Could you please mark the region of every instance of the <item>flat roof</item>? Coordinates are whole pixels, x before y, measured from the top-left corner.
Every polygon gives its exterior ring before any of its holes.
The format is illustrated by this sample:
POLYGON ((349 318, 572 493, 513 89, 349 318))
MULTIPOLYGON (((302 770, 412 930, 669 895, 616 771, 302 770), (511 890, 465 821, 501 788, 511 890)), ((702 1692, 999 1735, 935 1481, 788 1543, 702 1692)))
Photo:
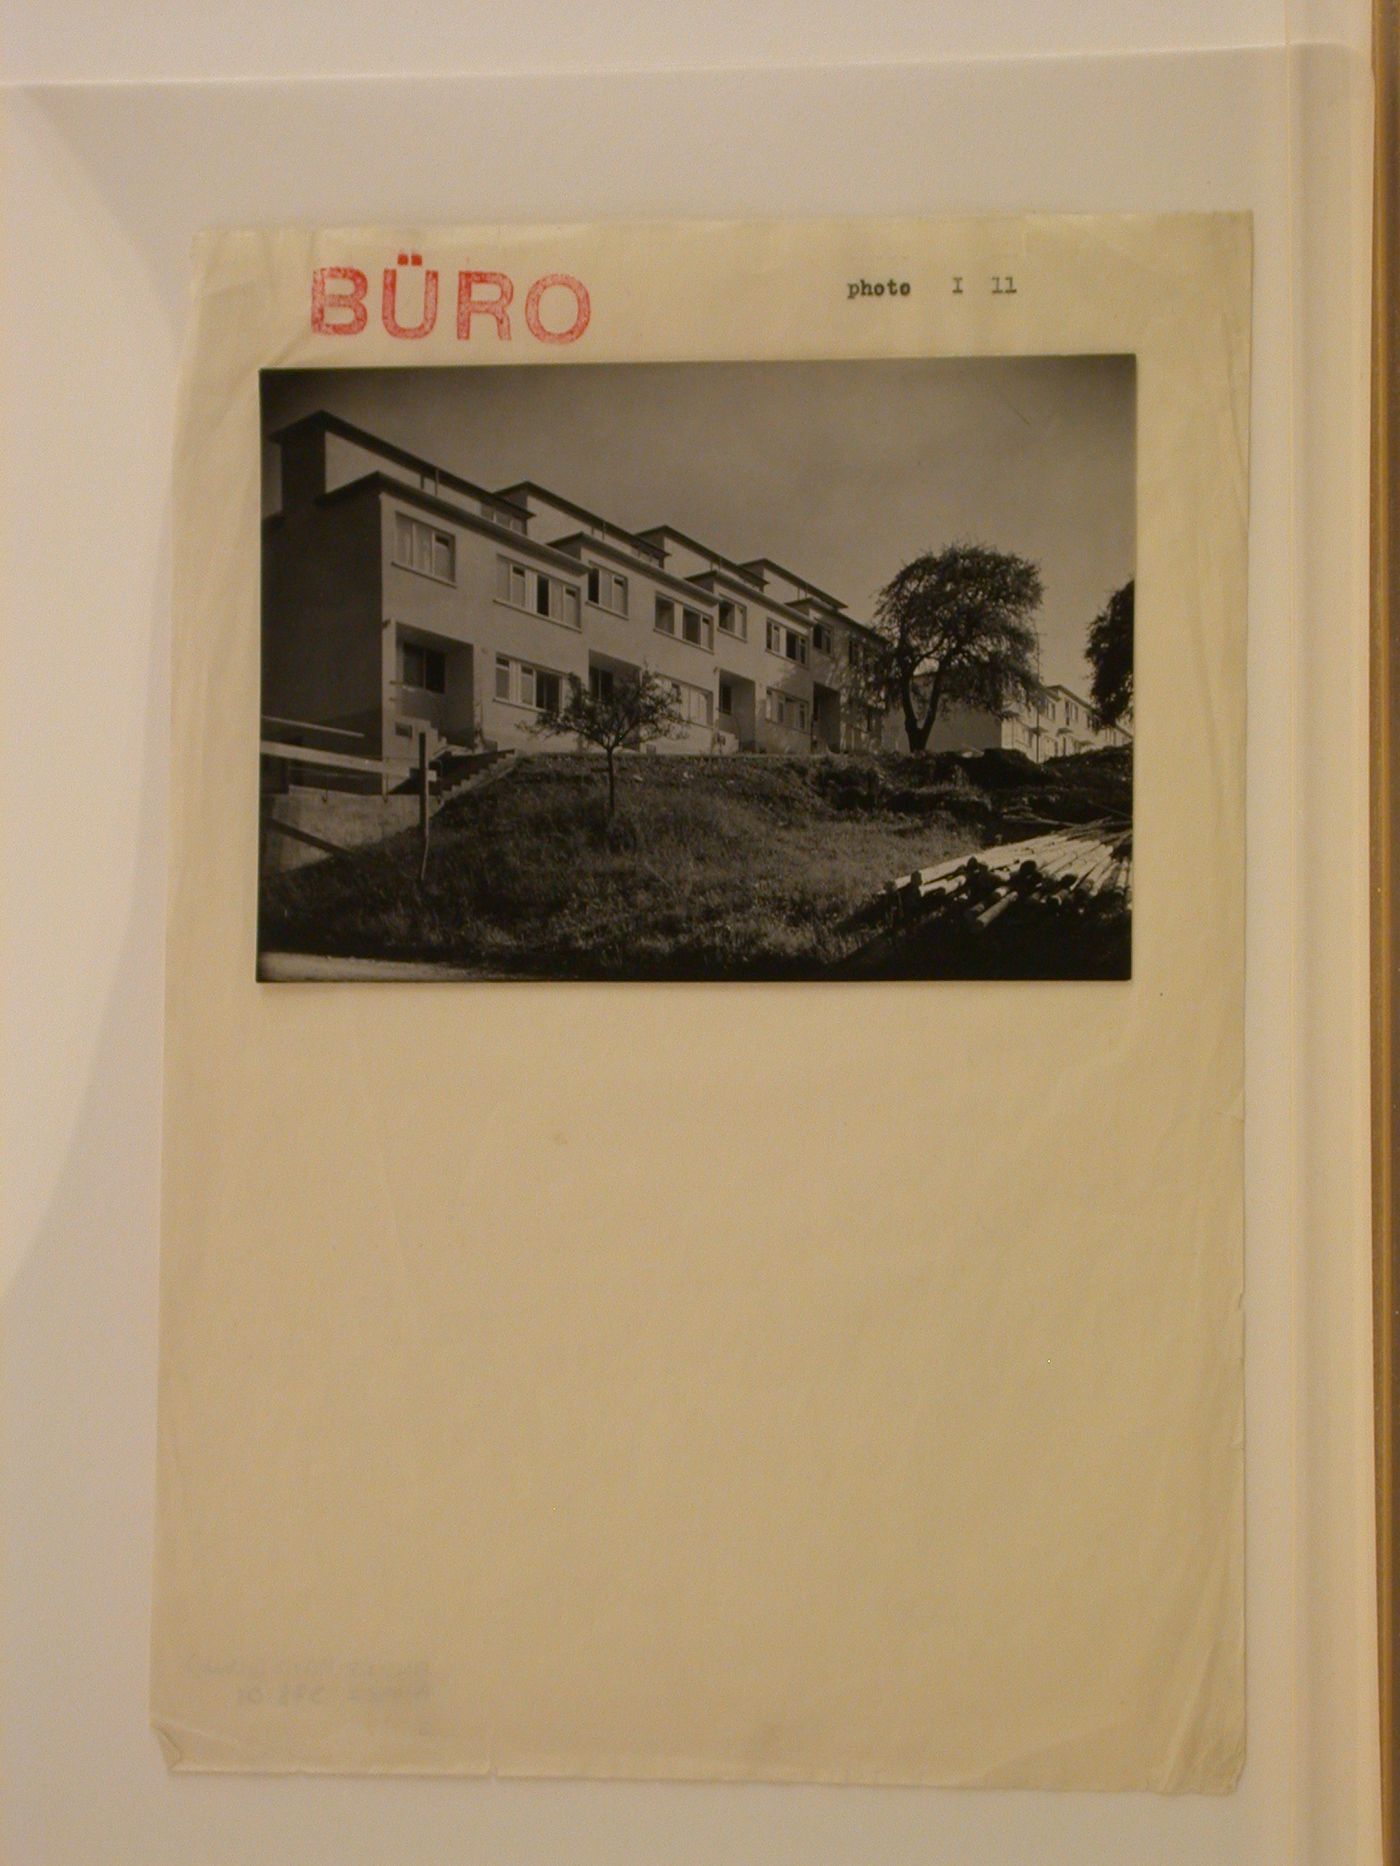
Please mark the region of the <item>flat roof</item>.
POLYGON ((1091 701, 1085 699, 1079 694, 1061 683, 1047 683, 1045 690, 1049 692, 1057 692, 1065 695, 1085 708, 1088 713, 1096 715, 1097 710, 1091 701))
POLYGON ((321 410, 300 418, 273 432, 268 438, 280 446, 287 438, 307 429, 317 428, 335 434, 395 463, 433 477, 438 483, 501 507, 522 518, 529 519, 528 509, 518 505, 507 496, 477 485, 423 457, 382 439, 328 411, 321 410))
POLYGON ((637 535, 645 540, 656 538, 672 538, 710 560, 714 566, 728 570, 741 580, 745 587, 761 589, 761 580, 737 562, 670 524, 663 524, 642 530, 637 535))
POLYGON ((554 545, 546 544, 508 526, 497 523, 481 512, 465 509, 442 497, 378 471, 362 476, 320 495, 318 502, 330 504, 370 491, 395 497, 431 513, 485 534, 515 553, 540 559, 552 567, 577 576, 581 567, 579 561, 554 545))
POLYGON ((647 577, 698 603, 704 600, 715 602, 712 593, 699 587, 694 579, 683 578, 666 568, 662 562, 648 558, 644 566, 637 566, 636 560, 605 538, 599 538, 590 533, 575 533, 557 541, 553 548, 563 550, 572 545, 586 546, 609 556, 629 568, 642 568, 647 577))
POLYGON ((758 573, 771 571, 806 592, 809 596, 838 610, 843 610, 846 605, 839 599, 814 584, 808 579, 792 572, 768 557, 761 557, 753 560, 747 560, 740 568, 758 573))
POLYGON ((598 526, 608 535, 622 538, 636 546, 648 557, 655 555, 654 548, 648 545, 644 534, 635 533, 535 482, 527 480, 512 485, 499 496, 515 505, 512 495, 523 493, 548 502, 572 516, 598 526))

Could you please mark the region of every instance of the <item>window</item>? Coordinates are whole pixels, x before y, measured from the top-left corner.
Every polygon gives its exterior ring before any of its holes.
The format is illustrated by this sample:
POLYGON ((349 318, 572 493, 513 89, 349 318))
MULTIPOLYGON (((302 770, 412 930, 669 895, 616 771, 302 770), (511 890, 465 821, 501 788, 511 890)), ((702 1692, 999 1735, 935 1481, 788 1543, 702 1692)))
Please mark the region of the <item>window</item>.
POLYGON ((495 661, 495 694, 498 699, 546 713, 558 713, 562 702, 562 677, 556 672, 539 668, 498 654, 495 661))
POLYGON ((628 614, 628 582, 624 576, 596 566, 590 566, 587 575, 588 601, 592 604, 624 617, 628 614))
POLYGON ((686 683, 670 680, 667 684, 678 702, 682 721, 692 725, 708 726, 712 723, 713 697, 709 691, 686 683))
POLYGON ((808 645, 806 636, 799 631, 785 627, 780 623, 769 620, 767 626, 767 647, 769 652, 805 666, 808 660, 808 645))
POLYGON ((747 613, 745 604, 723 599, 718 606, 718 622, 720 630, 741 639, 747 639, 747 613))
POLYGON ((658 595, 655 606, 655 629, 674 636, 676 630, 675 605, 670 599, 658 595))
POLYGON ((394 562, 399 566, 448 582, 455 581, 455 541, 451 534, 399 512, 395 517, 394 562))
POLYGON ((811 632, 811 639, 813 647, 819 652, 830 656, 834 651, 834 633, 830 626, 823 623, 814 623, 811 632))
POLYGON ((732 681, 721 677, 719 682, 718 709, 721 716, 732 716, 734 709, 734 690, 732 681))
POLYGON ((528 606, 529 584, 529 574, 525 567, 502 557, 498 562, 498 597, 516 607, 524 608, 528 606))
POLYGON ((765 717, 771 723, 796 731, 807 732, 809 721, 809 707, 805 700, 790 697, 771 689, 766 693, 765 717))
POLYGON ((683 635, 685 640, 708 649, 713 649, 713 631, 710 619, 698 611, 687 607, 682 612, 683 635))
POLYGON ((580 627, 580 600, 578 587, 527 568, 502 557, 498 560, 497 583, 498 599, 518 608, 530 610, 539 615, 574 628, 580 627))
POLYGON ((446 693, 446 653, 406 640, 400 647, 400 678, 403 685, 438 694, 446 693))
POLYGON ((589 681, 590 693, 595 700, 605 704, 610 704, 614 698, 616 682, 614 670, 594 665, 590 668, 589 681))

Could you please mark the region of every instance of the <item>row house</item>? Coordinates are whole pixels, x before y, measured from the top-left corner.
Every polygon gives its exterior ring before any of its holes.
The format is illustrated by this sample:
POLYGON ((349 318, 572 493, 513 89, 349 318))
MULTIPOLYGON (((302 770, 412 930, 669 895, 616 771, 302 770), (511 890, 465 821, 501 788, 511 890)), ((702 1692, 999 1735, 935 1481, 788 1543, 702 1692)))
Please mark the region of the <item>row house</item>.
POLYGON ((1091 703, 1064 685, 1056 684, 1043 688, 1039 697, 1002 723, 1000 743, 1004 748, 1023 752, 1036 763, 1108 747, 1126 747, 1132 740, 1124 727, 1105 725, 1091 703))
MULTIPOLYGON (((573 679, 603 694, 616 680, 644 666, 671 684, 681 728, 657 750, 806 752, 900 749, 901 718, 876 692, 878 637, 830 593, 766 557, 738 563, 671 525, 634 533, 532 481, 488 490, 322 411, 272 435, 280 465, 280 507, 263 522, 263 742, 300 750, 302 761, 397 782, 428 748, 540 748, 531 726, 564 703, 573 679)), ((1038 708, 1004 721, 973 709, 943 709, 929 742, 932 751, 1006 746, 1038 760, 1127 737, 1099 729, 1086 702, 1063 687, 1051 687, 1038 708)))
POLYGON ((346 767, 378 761, 390 777, 408 771, 422 741, 466 748, 540 748, 530 726, 563 703, 572 679, 603 693, 614 680, 643 666, 672 684, 682 728, 657 750, 802 752, 894 744, 891 721, 858 691, 873 639, 832 597, 765 560, 740 565, 670 526, 635 534, 532 481, 488 490, 322 411, 272 435, 280 462, 280 507, 263 522, 263 737, 346 767))

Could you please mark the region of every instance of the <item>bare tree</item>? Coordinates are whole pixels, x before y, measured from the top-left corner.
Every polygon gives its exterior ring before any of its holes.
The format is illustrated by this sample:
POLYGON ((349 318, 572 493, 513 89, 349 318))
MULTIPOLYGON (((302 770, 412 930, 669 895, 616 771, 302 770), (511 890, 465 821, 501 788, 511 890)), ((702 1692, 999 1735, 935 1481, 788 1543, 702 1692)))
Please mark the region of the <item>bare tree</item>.
POLYGON ((1003 717, 1042 690, 1036 669, 1039 639, 1031 620, 1043 597, 1039 569, 1027 560, 973 543, 956 543, 937 553, 925 552, 903 567, 878 595, 873 623, 885 642, 885 684, 888 697, 901 706, 909 750, 924 751, 940 710, 946 704, 966 704, 1003 717))
POLYGON ((616 675, 595 690, 574 674, 569 677, 568 699, 557 712, 543 714, 527 729, 542 736, 571 736, 603 752, 606 762, 609 820, 616 813, 616 754, 621 748, 639 748, 646 743, 677 736, 684 724, 674 685, 645 668, 616 675))

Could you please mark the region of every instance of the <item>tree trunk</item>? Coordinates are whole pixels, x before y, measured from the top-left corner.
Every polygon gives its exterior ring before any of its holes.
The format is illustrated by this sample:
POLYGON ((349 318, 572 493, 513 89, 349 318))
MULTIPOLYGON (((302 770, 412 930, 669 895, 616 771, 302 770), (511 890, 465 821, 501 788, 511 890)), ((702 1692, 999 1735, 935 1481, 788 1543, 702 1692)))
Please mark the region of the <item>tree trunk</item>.
POLYGON ((901 679, 901 699, 909 751, 916 754, 925 751, 940 706, 943 676, 940 672, 933 680, 927 712, 921 722, 914 703, 913 674, 904 675, 901 679))
POLYGON ((912 752, 921 751, 926 743, 929 730, 929 726, 921 726, 912 702, 911 683, 907 680, 902 683, 901 698, 908 749, 912 752))

